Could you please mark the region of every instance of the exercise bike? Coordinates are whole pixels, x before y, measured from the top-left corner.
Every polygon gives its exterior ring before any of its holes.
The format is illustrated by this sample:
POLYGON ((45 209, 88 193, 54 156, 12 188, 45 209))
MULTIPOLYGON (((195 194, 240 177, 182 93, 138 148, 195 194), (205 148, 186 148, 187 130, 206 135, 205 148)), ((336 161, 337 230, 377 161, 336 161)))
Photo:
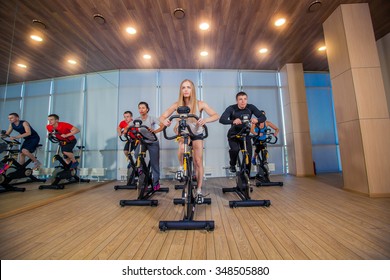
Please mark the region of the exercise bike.
POLYGON ((249 154, 247 150, 246 138, 249 137, 250 129, 251 126, 250 121, 250 116, 246 114, 241 117, 242 124, 244 124, 242 129, 236 134, 230 137, 238 139, 243 143, 241 150, 241 154, 239 162, 239 169, 236 173, 236 187, 230 188, 222 188, 223 193, 230 192, 234 192, 242 199, 240 200, 229 201, 230 208, 243 207, 253 207, 262 206, 269 207, 271 204, 270 200, 252 200, 249 193, 253 190, 250 185, 250 180, 249 176, 250 170, 248 170, 249 160, 250 162, 249 154))
POLYGON ((261 140, 254 138, 253 145, 255 146, 260 145, 261 149, 257 157, 256 161, 257 169, 257 173, 255 177, 257 187, 264 186, 283 186, 283 182, 271 182, 269 178, 269 173, 270 175, 268 164, 268 155, 267 144, 273 144, 277 143, 278 139, 270 129, 266 129, 266 138, 263 140, 261 140))
MULTIPOLYGON (((33 169, 27 167, 33 160, 29 159, 23 164, 19 164, 17 160, 19 153, 19 149, 14 147, 21 145, 21 143, 15 139, 11 140, 9 135, 3 134, 1 136, 2 141, 6 144, 6 149, 2 152, 6 152, 6 154, 1 161, 1 162, 10 166, 3 174, 0 174, 0 186, 5 189, 0 189, 0 192, 14 191, 23 192, 27 189, 23 187, 15 187, 15 185, 33 182, 45 182, 45 179, 39 179, 33 175, 33 169), (27 181, 15 181, 13 180, 23 179, 27 177, 27 181)), ((36 156, 37 149, 33 155, 36 156)), ((42 146, 40 143, 37 148, 42 146)))
POLYGON ((154 190, 152 184, 153 182, 152 173, 150 169, 150 161, 148 166, 145 161, 146 153, 145 141, 148 140, 153 141, 157 141, 157 137, 154 133, 150 132, 148 127, 142 124, 142 120, 133 120, 134 125, 129 128, 137 128, 135 135, 140 141, 139 147, 140 151, 137 157, 135 168, 138 175, 137 190, 137 199, 133 200, 120 200, 120 206, 158 206, 158 200, 153 200, 149 199, 154 193, 159 192, 169 192, 169 188, 161 188, 157 190, 154 190), (141 130, 148 131, 148 135, 141 130))
MULTIPOLYGON (((64 159, 64 157, 60 155, 61 145, 62 140, 57 139, 54 133, 50 133, 48 136, 49 141, 53 143, 58 144, 56 152, 52 159, 53 162, 58 161, 60 165, 56 166, 52 174, 51 179, 51 185, 40 185, 39 188, 40 190, 47 189, 64 189, 66 185, 77 183, 88 183, 91 181, 88 179, 84 179, 80 178, 77 174, 77 168, 71 168, 72 162, 67 163, 64 159)), ((75 155, 76 161, 80 158, 82 150, 86 147, 83 146, 77 146, 79 151, 79 155, 75 155)))
MULTIPOLYGON (((159 228, 161 231, 172 230, 187 230, 204 229, 208 231, 214 231, 214 221, 210 220, 206 221, 197 221, 193 220, 196 206, 196 182, 193 174, 194 171, 193 162, 189 145, 189 137, 194 135, 186 121, 189 118, 199 119, 195 114, 189 114, 190 108, 186 106, 182 106, 177 109, 178 115, 173 115, 169 118, 170 122, 174 119, 179 119, 178 134, 173 136, 168 136, 166 130, 166 126, 163 131, 165 139, 169 140, 173 140, 179 137, 183 137, 184 142, 183 165, 183 172, 185 184, 182 190, 182 197, 174 199, 174 205, 181 204, 184 208, 184 215, 182 220, 176 221, 159 221, 159 228)), ((202 204, 211 204, 211 198, 204 198, 202 204)), ((206 126, 204 126, 204 138, 208 138, 208 131, 206 126)))
POLYGON ((137 185, 138 175, 136 169, 136 160, 134 157, 134 152, 137 147, 138 144, 136 144, 134 150, 131 151, 132 143, 133 143, 140 140, 138 140, 130 138, 128 134, 127 133, 119 136, 119 139, 123 142, 127 142, 129 143, 129 147, 127 157, 129 162, 127 170, 127 180, 126 185, 118 185, 114 186, 115 191, 116 190, 121 189, 137 189, 137 185))

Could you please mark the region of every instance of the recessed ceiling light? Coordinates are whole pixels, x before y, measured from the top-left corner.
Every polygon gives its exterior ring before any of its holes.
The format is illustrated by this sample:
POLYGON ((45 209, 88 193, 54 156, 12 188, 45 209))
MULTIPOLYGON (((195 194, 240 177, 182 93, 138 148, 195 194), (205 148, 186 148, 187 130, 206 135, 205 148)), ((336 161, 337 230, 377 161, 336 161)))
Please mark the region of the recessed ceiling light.
POLYGON ((275 21, 275 26, 283 26, 281 25, 285 24, 286 20, 285 18, 281 18, 275 21))
POLYGON ((266 48, 262 48, 259 50, 260 51, 258 52, 263 54, 268 52, 268 49, 266 48))
POLYGON ((73 60, 74 59, 69 59, 67 62, 70 64, 74 65, 77 64, 77 61, 73 60))
POLYGON ((208 23, 204 22, 205 23, 201 23, 199 26, 199 28, 202 30, 206 30, 210 28, 208 27, 210 27, 208 23))
POLYGON ((325 51, 326 50, 326 46, 322 46, 318 48, 318 51, 325 51))
POLYGON ((30 37, 32 40, 40 42, 43 41, 42 37, 41 37, 37 35, 31 35, 30 37))
POLYGON ((127 27, 129 28, 126 28, 126 32, 128 32, 130 34, 136 34, 136 32, 137 32, 135 28, 131 27, 127 27))
POLYGON ((149 59, 147 60, 151 59, 151 55, 147 54, 143 55, 144 60, 145 59, 149 59))
POLYGON ((17 64, 18 67, 22 68, 26 68, 28 67, 24 64, 18 63, 20 64, 17 64))
POLYGON ((208 56, 208 52, 206 51, 201 51, 200 54, 202 56, 208 56))

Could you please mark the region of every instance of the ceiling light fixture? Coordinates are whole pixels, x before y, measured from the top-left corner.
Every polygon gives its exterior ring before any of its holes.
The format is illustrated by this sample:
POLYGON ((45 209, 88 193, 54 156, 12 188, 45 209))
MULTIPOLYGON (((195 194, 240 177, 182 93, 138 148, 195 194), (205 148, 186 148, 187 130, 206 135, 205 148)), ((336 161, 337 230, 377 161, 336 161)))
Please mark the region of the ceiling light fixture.
POLYGON ((70 64, 74 65, 77 64, 77 61, 73 60, 74 59, 69 59, 67 62, 70 64))
POLYGON ((202 30, 206 30, 210 28, 208 27, 210 27, 208 23, 204 22, 205 23, 201 23, 199 26, 199 28, 202 30))
POLYGON ((30 38, 35 41, 40 42, 44 41, 43 40, 42 37, 41 37, 37 35, 31 35, 30 38))
POLYGON ((148 60, 151 59, 151 55, 147 54, 146 54, 142 56, 144 57, 143 58, 148 60))
POLYGON ((277 20, 276 20, 274 24, 276 25, 274 26, 283 26, 281 25, 285 24, 286 20, 285 18, 281 18, 277 20))
POLYGON ((202 51, 201 50, 200 55, 204 57, 207 56, 208 56, 208 52, 206 51, 202 51))
POLYGON ((131 27, 127 27, 129 28, 126 28, 126 32, 129 32, 127 33, 134 35, 132 34, 136 34, 136 32, 137 32, 135 28, 131 27))
POLYGON ((259 51, 259 53, 264 54, 268 52, 268 49, 266 48, 261 48, 259 51))
POLYGON ((95 21, 96 22, 101 25, 105 24, 106 22, 105 17, 104 19, 103 15, 99 14, 95 14, 94 13, 93 18, 95 21))
POLYGON ((26 68, 28 67, 24 64, 18 63, 20 64, 17 64, 18 67, 22 68, 26 68))
POLYGON ((185 13, 184 9, 180 8, 176 8, 173 12, 174 17, 178 19, 183 19, 185 17, 185 13))
POLYGON ((318 51, 325 51, 326 50, 326 46, 322 46, 318 48, 318 51))

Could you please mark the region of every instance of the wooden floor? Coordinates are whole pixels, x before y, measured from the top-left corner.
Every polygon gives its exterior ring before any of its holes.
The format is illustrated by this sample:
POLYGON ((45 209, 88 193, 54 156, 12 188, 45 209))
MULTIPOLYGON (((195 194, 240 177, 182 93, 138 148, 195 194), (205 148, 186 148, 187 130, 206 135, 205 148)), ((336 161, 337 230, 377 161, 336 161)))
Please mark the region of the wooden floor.
MULTIPOLYGON (((230 193, 223 194, 220 188, 235 185, 235 181, 228 178, 218 178, 208 179, 205 183, 204 193, 209 193, 213 204, 197 206, 196 219, 213 219, 216 226, 212 233, 200 230, 190 231, 174 231, 160 232, 158 228, 158 220, 177 220, 182 218, 183 207, 172 203, 173 197, 180 197, 180 190, 173 190, 174 181, 163 181, 163 185, 170 188, 170 192, 156 194, 153 198, 159 200, 159 207, 119 207, 119 200, 135 198, 137 194, 132 190, 113 190, 114 182, 109 183, 54 200, 42 200, 40 204, 21 211, 12 211, 2 208, 12 199, 20 195, 19 204, 22 208, 27 193, 5 193, 0 195, 0 212, 4 214, 0 220, 0 259, 105 259, 269 259, 273 260, 338 259, 390 259, 390 198, 370 198, 342 190, 342 180, 340 174, 328 174, 310 178, 299 178, 291 176, 273 176, 273 180, 284 180, 284 187, 272 187, 254 188, 252 199, 271 199, 272 205, 268 208, 229 208, 229 200, 237 200, 236 194, 230 193)), ((38 190, 30 190, 31 195, 35 192, 44 193, 38 190)))

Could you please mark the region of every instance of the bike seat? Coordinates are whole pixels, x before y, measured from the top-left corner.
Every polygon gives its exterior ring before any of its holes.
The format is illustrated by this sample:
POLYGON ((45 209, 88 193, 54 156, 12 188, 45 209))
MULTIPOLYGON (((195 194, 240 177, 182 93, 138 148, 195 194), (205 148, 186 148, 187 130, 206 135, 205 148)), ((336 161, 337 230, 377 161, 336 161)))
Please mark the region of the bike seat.
POLYGON ((76 146, 77 148, 81 150, 81 149, 85 149, 85 146, 76 146))

